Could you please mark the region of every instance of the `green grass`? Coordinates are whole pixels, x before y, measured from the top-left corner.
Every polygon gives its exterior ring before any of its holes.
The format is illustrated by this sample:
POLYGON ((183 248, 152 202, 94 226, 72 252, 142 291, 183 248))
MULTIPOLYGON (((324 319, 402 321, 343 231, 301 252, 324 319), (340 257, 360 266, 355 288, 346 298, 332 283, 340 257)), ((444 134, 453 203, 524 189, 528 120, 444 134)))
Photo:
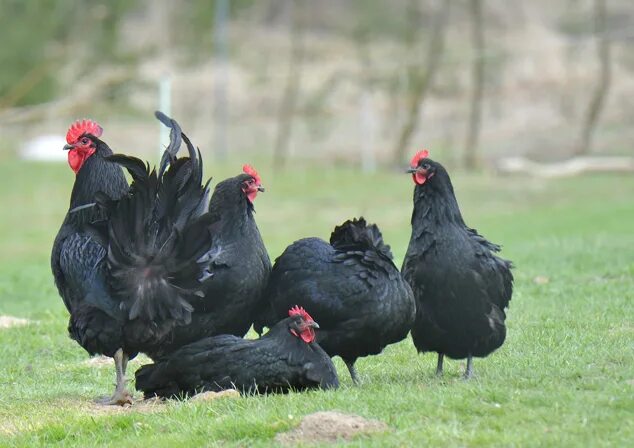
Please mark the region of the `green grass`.
MULTIPOLYGON (((355 440, 354 446, 631 446, 634 442, 634 182, 632 176, 588 176, 558 181, 454 175, 454 184, 467 222, 493 241, 504 245, 503 255, 515 261, 516 287, 508 317, 508 340, 502 348, 488 358, 475 361, 476 379, 466 382, 460 379, 464 361, 448 361, 444 379, 434 378, 435 355, 418 356, 410 340, 388 347, 382 355, 359 360, 358 367, 364 384, 354 388, 341 361, 335 360, 343 383, 339 391, 228 399, 205 403, 173 402, 150 411, 101 409, 91 404, 94 397, 110 392, 114 376, 112 367, 86 365, 87 354, 66 335, 67 313, 55 289, 49 267, 49 250, 66 208, 73 177, 67 167, 3 160, 0 179, 0 313, 35 320, 30 326, 0 329, 0 446, 75 445, 173 446, 177 444, 261 446, 271 444, 276 433, 294 427, 301 416, 320 410, 339 410, 382 420, 390 426, 389 432, 355 440), (550 280, 542 285, 533 280, 540 275, 550 280)), ((400 264, 409 238, 412 183, 410 177, 395 173, 364 174, 344 168, 323 168, 303 161, 294 171, 275 176, 262 162, 260 169, 267 192, 256 199, 257 219, 272 259, 297 238, 313 235, 327 237, 334 225, 359 213, 380 225, 400 264)), ((219 179, 238 172, 240 163, 207 164, 207 170, 219 179)))

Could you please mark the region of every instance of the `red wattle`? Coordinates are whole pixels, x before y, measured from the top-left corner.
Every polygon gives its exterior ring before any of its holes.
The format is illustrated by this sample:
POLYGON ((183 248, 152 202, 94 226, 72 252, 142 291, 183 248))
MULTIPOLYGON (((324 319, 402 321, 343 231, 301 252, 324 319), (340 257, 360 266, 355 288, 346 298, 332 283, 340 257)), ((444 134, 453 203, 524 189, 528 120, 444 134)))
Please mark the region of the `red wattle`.
POLYGON ((302 340, 307 343, 312 343, 315 339, 315 331, 311 328, 307 328, 306 330, 302 331, 301 335, 300 335, 302 340))
POLYGON ((427 179, 425 175, 424 174, 419 172, 415 172, 412 176, 415 183, 419 185, 423 185, 426 181, 427 179))
POLYGON ((68 155, 68 162, 72 170, 77 174, 83 165, 86 159, 92 155, 95 151, 95 149, 91 148, 87 150, 80 149, 76 149, 78 148, 69 150, 68 155))

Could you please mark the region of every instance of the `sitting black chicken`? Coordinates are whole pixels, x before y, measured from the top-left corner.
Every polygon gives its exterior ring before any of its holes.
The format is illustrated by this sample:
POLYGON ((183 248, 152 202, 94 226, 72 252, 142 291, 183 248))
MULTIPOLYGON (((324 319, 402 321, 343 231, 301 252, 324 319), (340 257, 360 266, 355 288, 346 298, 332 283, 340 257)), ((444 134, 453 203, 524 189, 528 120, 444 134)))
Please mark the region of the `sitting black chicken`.
POLYGON ((401 276, 393 261, 389 246, 384 244, 381 233, 376 225, 367 225, 364 218, 347 221, 335 228, 328 243, 318 238, 305 238, 290 245, 276 261, 264 297, 265 307, 255 323, 255 328, 259 333, 264 325, 269 326, 281 319, 288 307, 296 303, 302 306, 315 317, 320 324, 317 341, 331 357, 338 355, 345 361, 355 384, 358 380, 354 364, 357 358, 380 353, 388 344, 396 343, 407 336, 415 317, 415 303, 411 289, 401 276))
POLYGON ((242 392, 281 392, 314 388, 337 388, 339 384, 335 368, 330 358, 315 341, 315 328, 320 328, 302 308, 294 307, 288 312, 289 316, 273 327, 266 335, 256 340, 249 340, 230 335, 208 337, 185 346, 151 364, 143 366, 136 372, 136 388, 143 391, 146 398, 153 396, 179 398, 206 391, 216 391, 235 388, 242 392))
POLYGON ((493 254, 500 250, 500 246, 491 243, 464 223, 448 173, 442 165, 429 159, 427 151, 421 151, 412 158, 409 171, 412 175, 415 183, 411 238, 402 269, 403 276, 411 285, 416 301, 416 321, 412 329, 413 341, 419 352, 433 351, 438 353, 437 375, 442 373, 444 355, 454 359, 468 358, 465 379, 473 376, 472 357, 485 357, 503 344, 506 335, 505 310, 511 298, 513 286, 512 263, 493 254))

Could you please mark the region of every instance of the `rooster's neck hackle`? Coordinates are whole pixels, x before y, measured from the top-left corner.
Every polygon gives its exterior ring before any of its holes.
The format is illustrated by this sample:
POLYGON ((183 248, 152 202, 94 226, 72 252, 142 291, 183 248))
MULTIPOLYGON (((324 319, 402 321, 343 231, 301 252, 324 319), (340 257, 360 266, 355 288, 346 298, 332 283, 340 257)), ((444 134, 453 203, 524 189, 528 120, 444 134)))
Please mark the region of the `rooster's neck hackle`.
MULTIPOLYGON (((69 210, 94 202, 96 193, 100 192, 104 193, 113 199, 118 199, 127 193, 128 189, 128 185, 122 169, 119 165, 105 161, 104 156, 112 155, 112 151, 105 143, 101 142, 97 145, 97 151, 86 160, 77 174, 71 195, 69 210)), ((93 208, 87 208, 87 209, 74 212, 71 214, 73 220, 83 222, 94 219, 94 215, 97 211, 93 208)))

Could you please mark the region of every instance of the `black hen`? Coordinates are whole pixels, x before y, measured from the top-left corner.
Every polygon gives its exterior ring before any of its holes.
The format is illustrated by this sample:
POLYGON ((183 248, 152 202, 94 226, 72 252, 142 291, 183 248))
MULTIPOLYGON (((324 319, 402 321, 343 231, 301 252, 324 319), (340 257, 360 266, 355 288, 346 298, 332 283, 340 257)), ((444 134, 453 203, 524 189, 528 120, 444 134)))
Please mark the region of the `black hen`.
POLYGON ((267 282, 271 269, 271 263, 254 218, 254 201, 258 192, 264 191, 259 174, 251 167, 246 164, 243 168, 244 173, 232 178, 227 179, 217 184, 209 204, 210 219, 213 223, 210 229, 213 236, 213 242, 206 255, 201 261, 205 262, 204 281, 202 287, 205 296, 191 302, 194 308, 191 322, 187 325, 174 328, 162 344, 154 347, 147 352, 154 360, 185 345, 205 337, 223 334, 229 334, 242 337, 247 333, 253 321, 256 307, 267 282))
POLYGON ((335 368, 328 356, 316 342, 314 328, 320 328, 304 310, 295 308, 289 312, 289 317, 279 322, 264 336, 257 340, 248 340, 230 335, 209 337, 185 346, 152 364, 141 367, 136 373, 136 388, 144 392, 145 397, 183 397, 206 391, 216 391, 235 388, 243 392, 279 392, 317 388, 337 388, 339 384, 335 368))
POLYGON ((206 203, 207 189, 201 186, 202 168, 200 157, 188 141, 190 158, 175 159, 179 139, 172 134, 172 141, 159 172, 151 171, 140 159, 115 155, 99 137, 102 129, 94 123, 85 121, 71 126, 68 137, 69 161, 77 176, 71 197, 70 209, 54 243, 51 262, 56 284, 70 315, 69 334, 90 353, 114 357, 117 371, 117 387, 109 403, 124 404, 131 399, 125 388, 125 370, 128 359, 156 344, 175 326, 188 323, 191 319, 191 299, 203 295, 200 282, 203 266, 199 261, 211 244, 208 228, 211 221, 208 215, 199 218, 206 203), (119 164, 127 168, 134 180, 129 190, 119 164))
POLYGON ((433 351, 438 353, 437 374, 442 374, 443 359, 444 355, 454 359, 468 358, 465 378, 472 376, 472 356, 485 357, 503 344, 506 335, 505 310, 512 296, 513 278, 511 271, 511 262, 493 255, 500 250, 500 246, 491 243, 464 223, 448 173, 442 165, 427 158, 427 151, 421 151, 414 156, 408 172, 412 173, 415 183, 411 238, 402 269, 403 275, 412 287, 417 305, 416 321, 412 329, 413 341, 419 352, 433 351))
POLYGON ((380 353, 387 345, 400 341, 406 337, 414 320, 415 306, 411 289, 401 276, 393 261, 389 246, 385 245, 377 225, 367 225, 364 218, 347 221, 334 229, 330 239, 330 244, 318 238, 308 238, 297 241, 287 248, 276 261, 264 297, 269 309, 261 313, 256 320, 255 327, 259 333, 264 325, 270 326, 284 316, 285 310, 296 303, 304 307, 320 324, 317 341, 330 356, 339 355, 345 362, 355 383, 358 381, 354 365, 357 358, 380 353))

